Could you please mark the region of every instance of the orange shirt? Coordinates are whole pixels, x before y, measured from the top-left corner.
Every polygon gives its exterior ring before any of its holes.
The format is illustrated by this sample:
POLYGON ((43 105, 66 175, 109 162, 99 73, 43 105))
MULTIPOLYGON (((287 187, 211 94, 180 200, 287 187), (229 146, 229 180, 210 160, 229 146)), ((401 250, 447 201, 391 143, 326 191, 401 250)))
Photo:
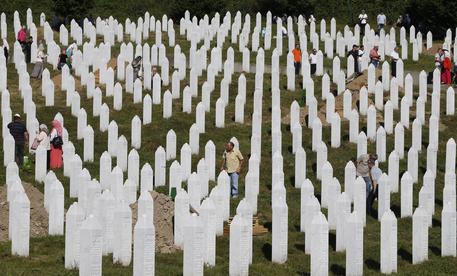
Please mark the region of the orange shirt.
POLYGON ((294 56, 294 62, 301 62, 301 51, 299 49, 295 48, 292 51, 292 52, 294 56))

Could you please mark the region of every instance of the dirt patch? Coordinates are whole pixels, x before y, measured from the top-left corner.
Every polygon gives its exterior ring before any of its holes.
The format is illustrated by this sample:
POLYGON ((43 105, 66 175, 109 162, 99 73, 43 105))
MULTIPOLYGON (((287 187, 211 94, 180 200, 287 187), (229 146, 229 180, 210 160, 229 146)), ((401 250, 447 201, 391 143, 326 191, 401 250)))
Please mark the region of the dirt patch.
MULTIPOLYGON (((326 121, 326 102, 319 99, 318 106, 318 112, 317 114, 319 119, 320 119, 323 126, 327 126, 331 125, 326 121)), ((340 94, 334 98, 335 100, 335 112, 337 112, 342 120, 345 120, 343 111, 344 105, 344 95, 340 94)), ((358 110, 359 91, 351 91, 352 97, 352 109, 358 110)), ((306 106, 300 108, 300 121, 303 126, 305 121, 306 123, 306 118, 308 114, 308 107, 306 106)), ((285 115, 282 118, 282 124, 290 124, 290 108, 286 108, 284 111, 285 115)), ((383 111, 377 110, 377 122, 383 121, 383 111)), ((371 98, 375 96, 370 93, 368 100, 368 106, 374 105, 374 100, 371 98)), ((359 120, 362 124, 366 118, 362 115, 359 120)), ((387 101, 387 98, 384 99, 387 101)))
MULTIPOLYGON (((44 207, 44 202, 43 204, 44 197, 42 193, 36 188, 28 183, 22 182, 23 186, 26 193, 30 201, 30 236, 31 238, 47 236, 48 232, 48 214, 44 207)), ((8 241, 9 208, 8 202, 6 201, 7 197, 7 189, 6 185, 2 185, 4 186, 0 186, 0 242, 4 242, 8 241)))
MULTIPOLYGON (((177 247, 174 246, 173 225, 174 203, 169 196, 153 191, 151 193, 154 203, 154 222, 156 234, 156 251, 162 253, 172 253, 177 251, 177 247)), ((132 220, 134 226, 137 220, 137 203, 131 204, 132 212, 132 220)))
MULTIPOLYGON (((357 77, 348 83, 346 84, 346 88, 352 91, 359 91, 363 86, 368 87, 368 70, 364 70, 361 75, 357 77)), ((382 75, 382 70, 378 69, 376 69, 376 74, 375 83, 382 75)))
POLYGON ((430 49, 426 49, 426 42, 423 47, 423 51, 422 54, 431 55, 435 55, 437 52, 438 48, 442 47, 442 43, 433 43, 431 48, 430 49))
MULTIPOLYGON (((53 77, 50 79, 54 82, 55 91, 61 91, 61 82, 62 76, 60 72, 60 70, 58 74, 57 74, 53 77)), ((80 78, 73 74, 71 75, 74 77, 75 83, 75 91, 79 91, 79 92, 83 91, 80 78)), ((107 68, 111 67, 114 71, 117 67, 117 61, 115 58, 111 58, 107 65, 107 68)), ((96 86, 100 86, 100 75, 99 70, 95 70, 97 71, 93 72, 95 77, 95 82, 96 86)))

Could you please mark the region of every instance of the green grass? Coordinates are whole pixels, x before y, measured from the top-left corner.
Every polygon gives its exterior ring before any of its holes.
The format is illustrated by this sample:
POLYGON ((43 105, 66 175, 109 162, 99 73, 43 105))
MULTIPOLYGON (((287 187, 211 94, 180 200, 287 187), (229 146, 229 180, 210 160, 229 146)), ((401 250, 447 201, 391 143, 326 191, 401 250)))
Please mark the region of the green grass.
MULTIPOLYGON (((253 263, 250 267, 250 275, 307 275, 310 270, 310 257, 304 253, 304 234, 299 232, 300 212, 300 191, 294 188, 294 156, 291 152, 292 139, 289 125, 282 124, 282 135, 285 182, 289 212, 288 259, 284 265, 272 264, 271 259, 271 233, 253 238, 253 263)), ((441 123, 447 127, 441 132, 437 163, 436 192, 436 204, 433 227, 429 229, 429 260, 419 265, 412 265, 412 222, 410 218, 398 220, 398 272, 405 275, 457 275, 456 258, 440 258, 440 227, 442 204, 442 191, 444 183, 445 144, 449 138, 456 137, 457 121, 444 115, 445 98, 443 95, 441 105, 442 116, 441 123)), ((44 237, 30 239, 30 257, 22 258, 11 256, 10 242, 0 244, 0 275, 76 275, 78 270, 64 270, 64 237, 44 237)), ((177 135, 177 151, 188 139, 188 132, 191 125, 195 120, 195 107, 199 100, 193 97, 192 106, 193 114, 182 113, 182 100, 173 101, 173 117, 167 120, 162 118, 162 105, 153 106, 152 124, 142 127, 142 144, 139 152, 141 165, 147 162, 153 164, 154 152, 159 145, 165 146, 165 137, 168 129, 174 129, 177 135)), ((239 139, 241 152, 247 157, 250 150, 250 140, 251 128, 250 124, 242 125, 233 122, 238 73, 232 77, 230 88, 230 102, 226 109, 226 127, 222 129, 215 128, 215 103, 219 95, 220 74, 216 79, 216 87, 211 96, 211 112, 206 114, 206 132, 200 136, 200 155, 192 158, 194 170, 199 159, 203 157, 205 142, 210 139, 216 144, 217 156, 221 156, 224 143, 234 135, 239 139)), ((260 178, 260 193, 258 197, 258 215, 261 223, 271 230, 271 171, 272 167, 271 154, 271 90, 270 75, 264 75, 262 142, 262 158, 260 178)), ((65 93, 55 90, 55 107, 44 107, 44 99, 41 95, 41 81, 32 79, 33 99, 37 107, 37 117, 39 122, 49 123, 58 111, 65 117, 65 126, 78 154, 83 155, 83 140, 76 140, 76 118, 71 116, 70 108, 65 107, 65 93)), ((330 148, 330 127, 323 127, 323 139, 329 147, 328 158, 334 169, 334 174, 343 184, 345 163, 356 156, 356 145, 348 143, 348 122, 343 119, 341 129, 343 142, 341 147, 337 149, 330 148)), ((370 275, 379 274, 380 250, 380 223, 372 217, 368 217, 364 235, 364 274, 370 275)), ((107 134, 99 132, 99 119, 92 117, 92 100, 87 100, 85 88, 81 93, 81 107, 86 109, 88 116, 87 122, 95 129, 95 163, 83 163, 93 177, 98 178, 99 158, 106 148, 107 134)), ((130 145, 130 132, 131 120, 135 114, 142 115, 142 104, 133 104, 132 94, 124 94, 122 111, 110 110, 110 120, 116 120, 119 127, 119 135, 125 135, 130 145)), ((182 271, 182 252, 171 254, 156 254, 156 275, 180 275, 182 271)), ((229 262, 229 240, 226 236, 217 238, 216 267, 204 269, 207 275, 227 275, 229 262)), ((303 126, 303 145, 307 153, 307 176, 314 183, 315 193, 319 198, 320 190, 320 181, 316 180, 315 171, 316 154, 311 151, 311 130, 303 126)), ((330 231, 329 270, 332 274, 340 275, 345 273, 345 253, 335 253, 335 231, 330 231)), ((8 87, 11 94, 11 106, 13 113, 22 113, 22 103, 18 89, 18 81, 13 64, 8 64, 8 87)), ((422 184, 421 180, 426 168, 426 147, 428 139, 428 129, 423 127, 423 147, 419 157, 419 183, 414 185, 414 206, 418 205, 418 193, 422 184)), ((131 275, 132 265, 128 267, 113 265, 111 255, 103 258, 103 275, 131 275)), ((300 98, 300 92, 289 92, 285 90, 286 78, 281 76, 281 104, 283 117, 287 115, 291 102, 300 98)), ((245 121, 250 123, 253 103, 254 81, 254 74, 246 74, 247 82, 247 98, 245 108, 245 121)), ((65 206, 69 206, 73 200, 69 198, 69 180, 63 176, 61 171, 56 171, 65 188, 65 206)), ((29 182, 43 191, 43 185, 35 182, 33 172, 20 171, 20 175, 23 181, 29 182)), ((391 194, 391 208, 399 218, 400 209, 400 193, 391 194)), ((177 36, 177 40, 184 52, 188 52, 189 44, 182 38, 177 36)), ((411 131, 405 130, 405 150, 411 146, 411 131)), ((393 134, 387 137, 387 152, 393 150, 393 134)), ((246 168, 242 171, 240 187, 242 196, 244 193, 244 182, 246 168)), ((406 158, 400 161, 400 176, 406 169, 406 158)), ((315 95, 320 95, 320 80, 315 79, 315 95)), ((232 216, 240 198, 231 201, 231 212, 232 216)), ((5 170, 0 170, 0 184, 5 182, 5 170)), ((103 97, 103 101, 112 107, 112 98, 103 97)), ((366 123, 362 117, 359 130, 365 130, 366 123)), ((368 151, 375 152, 375 143, 369 143, 368 151)), ((423 63, 419 63, 413 67, 418 71, 422 70, 423 63)), ((394 119, 399 122, 399 112, 395 111, 394 119)), ((167 55, 171 57, 173 49, 167 49, 167 55)), ((384 162, 380 167, 386 172, 387 166, 384 162)), ((113 50, 113 55, 119 50, 117 45, 113 50)), ((266 52, 266 64, 271 53, 266 52)), ((427 111, 430 111, 430 101, 427 101, 427 111)), ((181 84, 181 90, 186 84, 185 80, 181 84)), ((199 92, 203 81, 200 77, 199 92)), ((0 150, 0 161, 4 153, 0 150)), ((51 78, 57 73, 52 71, 51 78)), ((251 58, 251 63, 256 59, 251 58)))

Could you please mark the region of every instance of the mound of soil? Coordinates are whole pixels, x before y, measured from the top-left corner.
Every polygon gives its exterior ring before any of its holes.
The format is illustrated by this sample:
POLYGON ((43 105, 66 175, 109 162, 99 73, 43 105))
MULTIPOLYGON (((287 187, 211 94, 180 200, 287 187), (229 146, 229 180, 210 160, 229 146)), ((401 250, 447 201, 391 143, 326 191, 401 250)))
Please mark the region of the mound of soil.
MULTIPOLYGON (((44 202, 43 204, 44 197, 42 193, 36 188, 32 185, 28 183, 22 182, 23 186, 26 193, 30 201, 30 238, 41 237, 48 235, 48 214, 44 207, 44 202)), ((8 186, 4 185, 0 187, 0 242, 4 242, 8 241, 9 210, 9 204, 7 201, 7 187, 8 186)))
MULTIPOLYGON (((159 193, 155 191, 150 192, 154 202, 154 221, 156 236, 156 251, 162 253, 172 253, 177 251, 177 247, 174 246, 173 223, 174 207, 174 203, 170 197, 166 195, 159 193)), ((132 213, 132 217, 133 227, 136 223, 137 219, 137 203, 131 205, 132 213)))

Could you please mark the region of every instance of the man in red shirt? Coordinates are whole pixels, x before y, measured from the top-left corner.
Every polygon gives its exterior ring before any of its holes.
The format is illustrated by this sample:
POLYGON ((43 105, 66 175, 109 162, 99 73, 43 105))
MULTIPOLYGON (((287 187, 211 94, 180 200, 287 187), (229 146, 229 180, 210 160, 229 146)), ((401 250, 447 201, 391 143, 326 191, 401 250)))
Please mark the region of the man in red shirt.
POLYGON ((295 74, 298 75, 300 71, 301 67, 301 51, 298 44, 296 44, 296 46, 292 51, 293 57, 294 55, 294 60, 295 74))
POLYGON ((371 49, 370 53, 369 58, 370 56, 370 63, 372 63, 375 67, 376 68, 378 67, 380 60, 380 56, 378 52, 378 46, 376 45, 371 49))

